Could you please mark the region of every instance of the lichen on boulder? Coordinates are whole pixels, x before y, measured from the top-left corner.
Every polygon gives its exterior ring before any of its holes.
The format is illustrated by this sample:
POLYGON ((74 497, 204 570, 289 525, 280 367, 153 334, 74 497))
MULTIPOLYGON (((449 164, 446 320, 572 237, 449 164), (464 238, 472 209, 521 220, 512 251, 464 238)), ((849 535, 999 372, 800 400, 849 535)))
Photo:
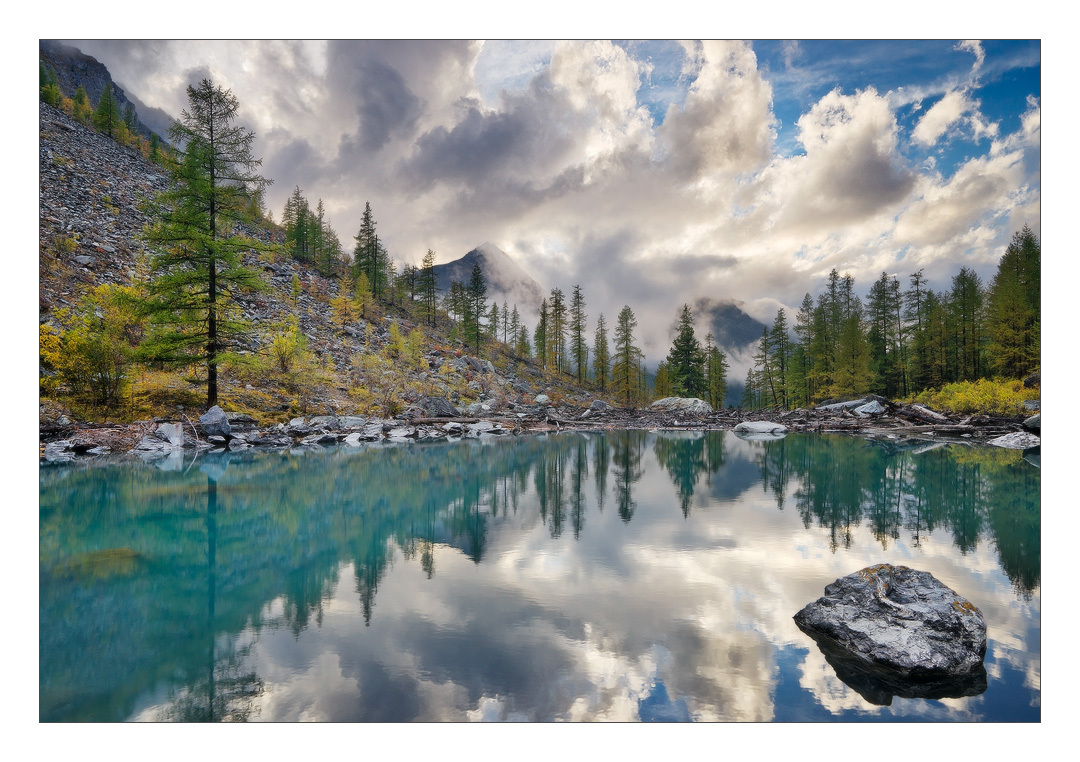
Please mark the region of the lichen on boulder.
POLYGON ((817 639, 825 637, 870 668, 884 671, 889 676, 921 681, 969 675, 981 669, 986 650, 986 625, 982 614, 975 606, 927 572, 888 564, 878 564, 838 579, 826 587, 824 596, 803 608, 794 618, 799 627, 817 639))

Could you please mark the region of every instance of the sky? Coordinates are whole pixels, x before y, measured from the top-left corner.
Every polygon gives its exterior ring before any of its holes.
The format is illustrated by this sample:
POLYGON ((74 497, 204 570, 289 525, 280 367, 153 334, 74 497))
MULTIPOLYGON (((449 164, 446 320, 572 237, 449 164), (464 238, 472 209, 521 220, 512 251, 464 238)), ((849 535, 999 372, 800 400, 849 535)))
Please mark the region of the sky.
POLYGON ((206 41, 64 40, 105 63, 118 83, 148 105, 178 115, 186 103, 186 86, 206 77, 231 90, 240 102, 239 121, 255 132, 254 152, 272 180, 267 206, 279 219, 286 197, 298 185, 313 205, 320 198, 343 243, 351 248, 365 203, 370 201, 380 236, 396 260, 418 264, 429 247, 445 263, 488 240, 508 253, 547 290, 582 285, 591 321, 602 311, 610 324, 624 303, 639 317, 638 341, 654 361, 667 353, 678 307, 701 298, 741 300, 750 315, 770 324, 780 307, 792 317, 805 293, 818 294, 831 269, 851 273, 863 294, 884 271, 902 280, 920 268, 939 290, 965 265, 989 282, 1012 234, 1027 223, 1040 236, 1041 46, 1039 41, 487 41, 206 41))

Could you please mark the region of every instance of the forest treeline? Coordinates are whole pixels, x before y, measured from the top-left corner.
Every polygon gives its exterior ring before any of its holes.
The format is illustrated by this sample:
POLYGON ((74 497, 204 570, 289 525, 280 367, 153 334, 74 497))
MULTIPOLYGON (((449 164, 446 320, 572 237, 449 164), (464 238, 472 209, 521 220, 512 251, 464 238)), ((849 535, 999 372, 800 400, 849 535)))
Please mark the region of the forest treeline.
POLYGON ((985 285, 971 268, 963 267, 952 279, 950 290, 929 290, 922 268, 909 276, 907 289, 903 290, 897 277, 884 273, 871 287, 865 304, 854 292, 854 278, 831 271, 826 289, 815 300, 807 292, 795 317, 792 340, 784 310, 779 310, 771 328, 765 328, 745 383, 748 406, 793 408, 832 398, 872 393, 895 399, 956 382, 973 382, 988 378, 1018 379, 1040 367, 1040 241, 1026 224, 1011 240, 990 283, 985 285))
MULTIPOLYGON (((144 235, 151 254, 132 287, 102 286, 85 295, 78 306, 59 315, 60 329, 41 326, 42 395, 62 392, 107 411, 121 400, 131 364, 206 368, 207 407, 218 403, 218 370, 255 329, 243 316, 236 299, 267 286, 256 271, 242 264, 245 251, 269 258, 289 256, 337 283, 337 294, 326 299, 335 325, 342 331, 392 315, 418 324, 406 338, 394 322, 385 362, 418 367, 420 353, 434 342, 462 345, 478 358, 493 352, 539 365, 549 373, 629 407, 667 396, 699 397, 718 409, 727 403, 729 361, 710 333, 699 342, 690 305, 680 307, 673 343, 651 382, 635 334, 637 319, 630 305, 624 305, 611 328, 602 313, 590 323, 584 290, 576 284, 569 295, 553 287, 534 316, 490 298, 483 270, 476 264, 467 283, 455 282, 441 295, 436 288, 435 253, 429 248, 419 267, 408 263, 399 267, 380 239, 370 201, 348 252, 327 217, 321 198, 313 207, 298 185, 286 200, 279 227, 265 207, 264 188, 273 181, 261 176, 251 149, 255 134, 235 124, 237 98, 208 81, 188 89, 189 107, 170 133, 171 147, 136 142, 134 111, 118 115, 108 87, 95 109, 81 92, 68 100, 45 65, 41 65, 41 98, 168 169, 171 187, 149 207, 154 221, 144 235)), ((815 299, 807 292, 791 326, 783 309, 761 337, 739 406, 790 408, 870 392, 897 399, 953 382, 993 377, 1015 379, 1039 367, 1040 244, 1027 226, 1013 236, 992 282, 984 285, 970 268, 961 268, 948 291, 929 290, 922 269, 910 275, 904 291, 896 277, 883 273, 863 304, 851 276, 832 270, 825 290, 815 299)), ((265 363, 283 372, 312 369, 295 315, 260 341, 265 363)), ((301 283, 294 274, 292 293, 281 297, 295 306, 301 283)), ((376 367, 361 357, 355 362, 362 372, 376 367)))

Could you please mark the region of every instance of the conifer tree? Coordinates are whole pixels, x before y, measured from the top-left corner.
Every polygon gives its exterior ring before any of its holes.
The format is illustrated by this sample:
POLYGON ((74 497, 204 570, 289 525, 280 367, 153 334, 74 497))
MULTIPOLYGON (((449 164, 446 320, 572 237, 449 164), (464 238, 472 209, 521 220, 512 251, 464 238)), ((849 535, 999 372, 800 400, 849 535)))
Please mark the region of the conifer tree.
POLYGON ((594 381, 602 392, 606 390, 610 375, 610 357, 606 324, 602 312, 598 318, 597 324, 594 336, 593 361, 593 369, 594 381))
POLYGON ((705 400, 716 410, 722 408, 726 394, 728 365, 725 356, 721 350, 714 345, 714 339, 711 331, 706 338, 706 395, 705 400))
POLYGON ((520 324, 518 330, 515 349, 518 355, 525 358, 532 357, 532 351, 529 340, 527 327, 523 324, 520 324))
POLYGON ((654 387, 653 396, 656 400, 674 396, 674 391, 668 373, 668 367, 666 362, 660 362, 657 367, 656 373, 654 379, 654 387))
POLYGON ((702 398, 706 395, 706 389, 704 368, 705 364, 705 356, 700 344, 695 336, 693 318, 689 305, 685 303, 680 312, 675 338, 667 356, 667 363, 673 389, 678 396, 702 398))
POLYGON ((1039 241, 1027 225, 1015 234, 1001 259, 987 296, 987 329, 994 372, 1008 378, 1020 378, 1033 369, 1039 367, 1040 285, 1041 254, 1039 241))
POLYGON ((378 296, 377 282, 378 254, 378 244, 375 221, 372 212, 370 202, 366 202, 359 231, 354 238, 355 242, 353 262, 353 278, 358 278, 360 272, 366 273, 374 295, 378 296))
POLYGON ((776 390, 776 403, 785 409, 789 407, 788 392, 788 377, 791 351, 785 312, 779 309, 770 332, 770 340, 772 356, 771 362, 776 390))
POLYGON ((490 332, 493 341, 499 341, 498 332, 500 324, 500 315, 497 303, 493 300, 489 310, 487 319, 490 332))
POLYGON ((637 324, 636 316, 627 304, 619 313, 614 334, 615 351, 612 372, 612 385, 614 395, 623 402, 624 406, 629 407, 639 398, 641 383, 640 363, 642 352, 634 345, 634 330, 637 324))
POLYGON ((138 123, 136 113, 132 104, 129 103, 125 105, 123 115, 123 123, 132 134, 136 134, 138 123))
POLYGON ((550 293, 548 319, 546 334, 548 345, 546 351, 546 358, 548 366, 557 371, 568 371, 568 360, 566 352, 567 309, 564 295, 560 288, 553 288, 550 293))
POLYGON ((374 300, 366 272, 360 272, 359 277, 355 280, 354 295, 353 300, 360 315, 360 317, 366 320, 371 317, 371 310, 374 300))
POLYGON ((267 250, 267 245, 236 233, 233 225, 243 217, 245 193, 271 183, 256 172, 262 161, 253 157, 251 150, 254 133, 234 123, 239 104, 233 95, 204 78, 197 87, 187 87, 189 106, 169 132, 174 146, 182 146, 169 188, 154 201, 154 222, 145 235, 154 255, 151 261, 153 275, 144 307, 159 330, 144 344, 145 354, 153 360, 179 363, 206 362, 207 374, 207 407, 218 404, 218 367, 224 353, 249 334, 249 327, 230 306, 230 300, 241 290, 255 289, 262 285, 257 273, 241 265, 244 250, 267 250))
POLYGON ((113 137, 117 125, 121 123, 120 115, 111 83, 106 84, 93 117, 93 122, 96 129, 109 137, 113 137))
POLYGON ((534 334, 534 344, 536 356, 540 362, 541 366, 546 368, 549 364, 548 342, 547 335, 548 329, 549 311, 547 299, 543 299, 539 310, 538 321, 534 334))
POLYGON ((62 94, 55 76, 51 68, 47 67, 43 61, 39 61, 39 77, 40 99, 47 104, 56 108, 60 107, 62 94))
MULTIPOLYGON (((509 321, 509 336, 511 342, 516 343, 521 327, 521 318, 516 303, 515 303, 510 314, 509 321)), ((505 309, 504 311, 504 319, 505 317, 505 309)))
POLYGON ((77 120, 87 125, 93 117, 94 110, 90 103, 84 87, 80 85, 75 91, 73 99, 73 117, 77 120))
POLYGON ((793 351, 792 363, 793 367, 791 391, 794 395, 794 405, 806 405, 810 403, 816 390, 812 381, 812 357, 810 351, 813 341, 814 302, 808 291, 804 296, 799 310, 796 315, 794 330, 798 339, 793 351))
POLYGON ((418 281, 426 320, 434 327, 436 318, 436 279, 434 271, 435 259, 435 253, 429 248, 423 259, 418 281))
POLYGON ((571 351, 573 356, 578 383, 583 385, 587 376, 588 364, 588 345, 585 339, 585 335, 587 315, 584 310, 585 303, 580 285, 575 285, 572 293, 570 311, 570 329, 571 351))
POLYGON ((753 368, 760 393, 756 399, 759 405, 778 405, 777 386, 776 376, 772 363, 774 354, 773 349, 772 338, 768 328, 763 328, 762 336, 759 342, 758 350, 754 357, 754 364, 753 368))
POLYGON ((482 321, 485 311, 487 288, 485 279, 480 264, 475 262, 467 289, 467 301, 472 319, 465 324, 466 342, 472 343, 477 354, 481 355, 482 331, 482 321))

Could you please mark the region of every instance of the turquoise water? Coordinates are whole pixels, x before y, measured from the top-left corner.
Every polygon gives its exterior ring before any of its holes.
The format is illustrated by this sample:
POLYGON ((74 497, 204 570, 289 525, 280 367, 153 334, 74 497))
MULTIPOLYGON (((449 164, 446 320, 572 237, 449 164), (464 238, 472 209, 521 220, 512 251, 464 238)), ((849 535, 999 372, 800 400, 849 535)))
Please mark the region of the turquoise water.
POLYGON ((1040 472, 1017 452, 955 444, 928 448, 826 435, 795 435, 773 442, 746 442, 727 432, 615 432, 283 453, 249 453, 101 466, 45 466, 40 469, 40 719, 44 721, 207 720, 295 721, 640 720, 804 721, 1036 721, 1040 719, 1040 472), (988 624, 987 683, 976 695, 915 699, 842 678, 791 616, 836 578, 881 561, 926 569, 980 608, 988 624))

